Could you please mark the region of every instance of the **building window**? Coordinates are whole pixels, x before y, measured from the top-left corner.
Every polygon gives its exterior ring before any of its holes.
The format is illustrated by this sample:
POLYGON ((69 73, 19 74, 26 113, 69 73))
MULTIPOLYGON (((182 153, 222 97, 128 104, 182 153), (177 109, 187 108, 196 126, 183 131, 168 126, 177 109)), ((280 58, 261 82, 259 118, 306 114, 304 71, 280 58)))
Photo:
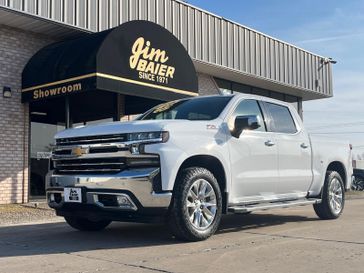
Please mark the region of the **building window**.
POLYGON ((252 93, 252 88, 250 86, 236 83, 233 82, 232 85, 232 91, 235 92, 244 93, 248 93, 248 94, 252 93))
POLYGON ((218 78, 215 78, 215 80, 220 89, 220 91, 223 95, 237 93, 251 94, 263 96, 268 97, 287 102, 291 103, 301 115, 300 103, 302 102, 302 98, 274 91, 259 88, 234 82, 218 78))
POLYGON ((215 80, 220 90, 221 94, 226 95, 231 94, 233 93, 232 88, 232 82, 221 79, 215 78, 215 80))

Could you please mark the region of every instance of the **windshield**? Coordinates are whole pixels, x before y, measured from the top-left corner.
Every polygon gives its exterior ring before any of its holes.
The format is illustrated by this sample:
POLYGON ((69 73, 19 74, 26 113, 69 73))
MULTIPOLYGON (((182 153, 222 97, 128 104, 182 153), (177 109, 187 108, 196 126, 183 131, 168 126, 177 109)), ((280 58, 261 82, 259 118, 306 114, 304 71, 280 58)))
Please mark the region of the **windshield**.
POLYGON ((138 119, 141 120, 156 120, 173 119, 196 120, 212 120, 218 117, 223 110, 231 99, 231 96, 217 96, 215 97, 211 97, 191 99, 181 100, 168 102, 157 106, 144 114, 138 119))

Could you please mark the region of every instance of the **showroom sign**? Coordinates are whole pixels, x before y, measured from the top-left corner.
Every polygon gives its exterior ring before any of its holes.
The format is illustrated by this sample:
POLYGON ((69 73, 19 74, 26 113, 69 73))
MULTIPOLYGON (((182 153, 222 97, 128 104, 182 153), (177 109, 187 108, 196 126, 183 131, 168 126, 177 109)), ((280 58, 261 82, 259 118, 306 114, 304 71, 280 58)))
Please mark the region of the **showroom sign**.
POLYGON ((98 90, 112 91, 127 95, 137 96, 160 100, 169 100, 198 95, 198 82, 194 65, 186 50, 176 37, 166 29, 152 22, 139 20, 125 23, 118 27, 105 31, 84 36, 80 38, 53 44, 42 49, 30 59, 23 72, 22 87, 22 98, 24 102, 74 94, 80 92, 98 90))

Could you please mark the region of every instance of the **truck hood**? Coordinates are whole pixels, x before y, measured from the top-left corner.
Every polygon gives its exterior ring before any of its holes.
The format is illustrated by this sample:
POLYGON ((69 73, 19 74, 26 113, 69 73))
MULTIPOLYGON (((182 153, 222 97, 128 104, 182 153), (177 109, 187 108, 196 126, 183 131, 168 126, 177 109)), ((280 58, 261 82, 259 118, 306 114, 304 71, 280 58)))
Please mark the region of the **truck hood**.
POLYGON ((112 122, 95 125, 83 126, 78 127, 61 131, 55 135, 55 139, 64 138, 68 138, 100 135, 117 134, 123 133, 144 132, 149 132, 167 130, 172 129, 176 127, 183 128, 187 131, 190 129, 195 131, 196 127, 201 127, 206 128, 206 124, 210 124, 217 125, 216 119, 215 121, 200 121, 178 120, 148 120, 142 121, 136 120, 138 121, 122 122, 112 122))

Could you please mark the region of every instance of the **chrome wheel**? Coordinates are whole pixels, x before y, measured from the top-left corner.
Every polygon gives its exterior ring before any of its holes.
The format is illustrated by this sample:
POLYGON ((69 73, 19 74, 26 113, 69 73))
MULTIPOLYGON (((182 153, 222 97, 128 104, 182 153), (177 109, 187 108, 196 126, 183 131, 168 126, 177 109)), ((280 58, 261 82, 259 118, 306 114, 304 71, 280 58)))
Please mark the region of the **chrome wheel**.
POLYGON ((338 214, 341 212, 343 205, 343 190, 340 182, 337 178, 333 178, 331 181, 329 188, 329 193, 328 191, 329 197, 329 201, 330 207, 333 213, 338 214))
POLYGON ((186 202, 187 209, 189 216, 190 223, 196 228, 200 230, 204 230, 208 228, 214 221, 217 209, 216 193, 211 185, 207 180, 203 179, 197 179, 191 186, 188 191, 186 202))

